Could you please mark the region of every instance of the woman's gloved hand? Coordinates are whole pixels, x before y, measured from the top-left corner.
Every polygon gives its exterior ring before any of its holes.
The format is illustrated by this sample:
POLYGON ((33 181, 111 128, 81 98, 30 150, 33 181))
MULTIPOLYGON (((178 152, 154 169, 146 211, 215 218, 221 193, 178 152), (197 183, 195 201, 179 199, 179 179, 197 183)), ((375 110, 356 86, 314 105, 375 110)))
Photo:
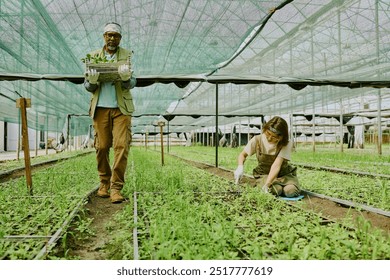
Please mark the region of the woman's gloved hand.
POLYGON ((131 76, 131 72, 129 66, 130 65, 125 64, 118 66, 118 73, 122 81, 126 81, 130 80, 131 76))
POLYGON ((234 172, 235 183, 238 184, 239 182, 239 181, 243 175, 244 173, 244 166, 242 165, 238 165, 237 169, 234 172))
POLYGON ((91 84, 97 84, 97 83, 99 76, 99 72, 96 71, 96 69, 88 69, 86 73, 86 77, 87 81, 91 84))
POLYGON ((270 193, 269 185, 268 184, 264 184, 261 189, 263 193, 270 193))

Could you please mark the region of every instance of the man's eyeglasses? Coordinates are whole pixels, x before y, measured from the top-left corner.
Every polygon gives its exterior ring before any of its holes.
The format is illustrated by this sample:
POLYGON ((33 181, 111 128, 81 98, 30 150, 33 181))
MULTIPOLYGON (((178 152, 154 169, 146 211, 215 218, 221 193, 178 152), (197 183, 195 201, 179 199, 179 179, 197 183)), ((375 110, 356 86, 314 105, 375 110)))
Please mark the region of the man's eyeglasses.
POLYGON ((106 33, 104 34, 105 38, 109 39, 110 38, 116 39, 116 40, 121 38, 121 35, 117 33, 106 33))

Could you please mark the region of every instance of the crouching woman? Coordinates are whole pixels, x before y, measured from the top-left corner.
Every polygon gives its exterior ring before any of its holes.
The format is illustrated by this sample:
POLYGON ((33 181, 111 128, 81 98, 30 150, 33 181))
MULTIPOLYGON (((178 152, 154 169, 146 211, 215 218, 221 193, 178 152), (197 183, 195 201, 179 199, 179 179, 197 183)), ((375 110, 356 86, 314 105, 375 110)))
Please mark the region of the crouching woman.
POLYGON ((238 166, 234 173, 234 175, 237 183, 244 174, 244 164, 247 157, 256 154, 258 162, 257 167, 253 170, 253 174, 257 181, 258 185, 262 186, 261 190, 267 193, 271 193, 277 196, 292 197, 300 196, 300 190, 299 183, 296 172, 297 168, 289 164, 292 150, 292 144, 288 138, 288 127, 287 123, 283 118, 276 116, 267 122, 262 129, 262 134, 253 137, 248 143, 238 157, 238 166))

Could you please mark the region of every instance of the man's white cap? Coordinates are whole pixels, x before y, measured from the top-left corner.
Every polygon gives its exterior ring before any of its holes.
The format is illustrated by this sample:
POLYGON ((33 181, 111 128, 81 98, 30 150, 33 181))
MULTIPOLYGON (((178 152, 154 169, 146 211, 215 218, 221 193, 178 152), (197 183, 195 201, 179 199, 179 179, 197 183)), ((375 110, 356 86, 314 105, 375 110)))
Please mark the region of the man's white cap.
POLYGON ((118 23, 112 22, 111 23, 107 23, 104 28, 104 34, 108 32, 115 32, 121 34, 121 27, 118 23))

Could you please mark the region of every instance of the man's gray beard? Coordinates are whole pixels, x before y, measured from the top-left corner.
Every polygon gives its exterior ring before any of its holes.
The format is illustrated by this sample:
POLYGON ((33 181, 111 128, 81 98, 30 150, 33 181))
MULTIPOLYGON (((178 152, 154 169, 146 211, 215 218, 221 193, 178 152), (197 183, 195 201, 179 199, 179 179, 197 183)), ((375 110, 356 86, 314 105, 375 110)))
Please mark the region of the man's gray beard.
POLYGON ((116 49, 116 47, 107 45, 107 49, 111 51, 117 50, 116 49))

